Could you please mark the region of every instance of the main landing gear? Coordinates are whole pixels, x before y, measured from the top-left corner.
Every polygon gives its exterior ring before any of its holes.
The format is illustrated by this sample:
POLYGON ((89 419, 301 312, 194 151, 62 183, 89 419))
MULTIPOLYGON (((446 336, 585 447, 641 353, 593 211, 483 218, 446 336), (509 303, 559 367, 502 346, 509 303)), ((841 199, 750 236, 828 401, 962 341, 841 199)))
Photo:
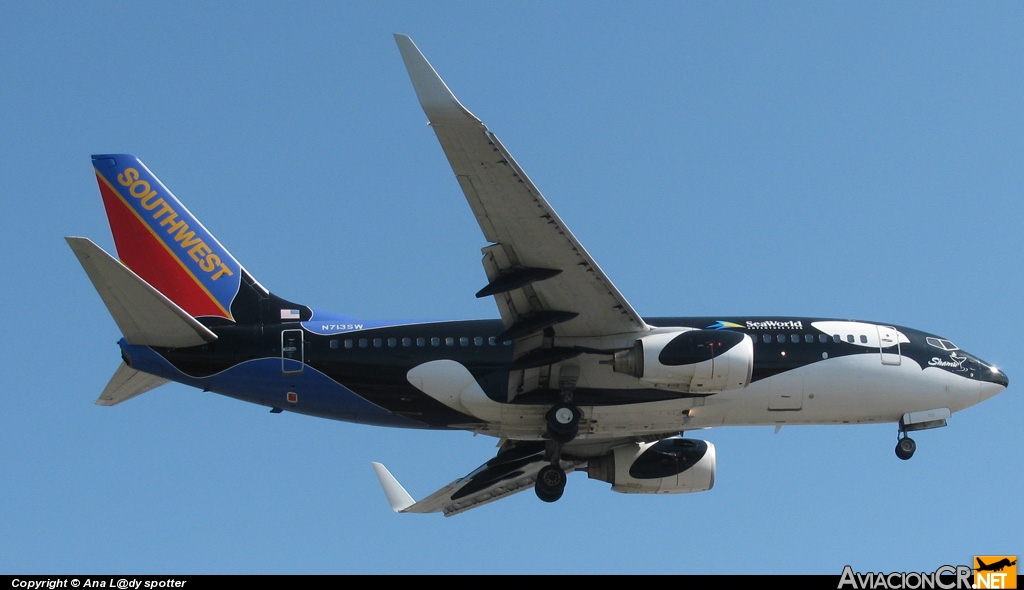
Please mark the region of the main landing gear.
POLYGON ((578 433, 580 421, 582 414, 578 407, 570 403, 561 403, 552 407, 546 415, 548 433, 553 440, 559 441, 564 443, 570 441, 576 437, 578 433))
POLYGON ((553 502, 562 497, 567 480, 567 475, 560 465, 561 452, 564 445, 572 440, 578 435, 582 412, 572 401, 572 396, 578 376, 578 367, 562 367, 560 378, 561 402, 553 406, 546 414, 547 432, 549 438, 546 450, 546 459, 551 462, 540 469, 535 485, 535 492, 542 501, 553 502))
POLYGON ((560 467, 554 464, 548 464, 541 468, 537 476, 537 480, 535 486, 535 491, 539 499, 545 502, 554 502, 562 497, 567 479, 567 475, 560 467))

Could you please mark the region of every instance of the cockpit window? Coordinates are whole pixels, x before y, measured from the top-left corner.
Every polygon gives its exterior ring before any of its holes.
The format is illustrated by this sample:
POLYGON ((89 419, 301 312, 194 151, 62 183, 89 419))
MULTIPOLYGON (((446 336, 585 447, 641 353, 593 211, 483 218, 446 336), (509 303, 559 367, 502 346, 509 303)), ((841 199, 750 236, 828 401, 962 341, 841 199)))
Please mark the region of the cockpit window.
POLYGON ((959 350, 959 348, 949 340, 933 337, 927 337, 926 340, 928 344, 934 347, 939 348, 946 351, 952 351, 959 350))

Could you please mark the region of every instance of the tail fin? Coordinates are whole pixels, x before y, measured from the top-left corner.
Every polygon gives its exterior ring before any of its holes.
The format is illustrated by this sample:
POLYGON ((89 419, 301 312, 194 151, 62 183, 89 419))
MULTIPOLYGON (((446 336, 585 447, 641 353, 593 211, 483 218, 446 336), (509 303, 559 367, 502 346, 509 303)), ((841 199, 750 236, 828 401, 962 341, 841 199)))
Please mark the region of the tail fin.
POLYGON ((237 261, 174 196, 138 158, 130 155, 94 155, 92 159, 99 186, 119 257, 125 265, 191 315, 195 317, 210 316, 233 320, 229 306, 240 288, 242 269, 237 261))
POLYGON ((252 278, 239 263, 137 157, 125 154, 91 156, 119 259, 133 272, 192 317, 201 318, 206 326, 226 322, 255 323, 285 319, 306 321, 313 314, 310 309, 275 297, 252 278))
MULTIPOLYGON (((248 324, 310 320, 312 309, 276 297, 261 286, 193 215, 173 195, 138 158, 130 155, 95 155, 92 161, 120 262, 86 238, 70 237, 66 239, 122 332, 126 344, 170 348, 193 347, 216 341, 219 337, 209 328, 232 323, 248 324)), ((166 383, 168 379, 136 370, 126 358, 95 403, 102 405, 114 405, 166 383)))

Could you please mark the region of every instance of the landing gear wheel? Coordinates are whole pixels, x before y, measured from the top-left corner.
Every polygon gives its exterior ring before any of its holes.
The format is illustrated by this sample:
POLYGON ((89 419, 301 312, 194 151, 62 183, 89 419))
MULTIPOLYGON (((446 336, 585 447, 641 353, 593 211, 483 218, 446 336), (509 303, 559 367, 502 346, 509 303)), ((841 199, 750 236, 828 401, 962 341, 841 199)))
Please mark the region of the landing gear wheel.
POLYGON ((578 407, 572 404, 565 403, 561 403, 552 407, 547 414, 546 417, 549 435, 554 439, 566 442, 575 438, 578 433, 580 421, 582 414, 578 407))
POLYGON ((905 437, 899 439, 895 449, 895 453, 898 458, 902 460, 907 460, 911 458, 916 450, 916 443, 911 438, 903 436, 905 437))
POLYGON ((551 503, 555 502, 560 499, 563 493, 564 489, 557 490, 557 491, 550 494, 544 492, 539 488, 535 488, 535 491, 539 499, 545 502, 551 503))
POLYGON ((553 465, 546 465, 537 473, 537 480, 535 486, 535 491, 539 499, 545 502, 554 502, 561 498, 563 494, 567 479, 565 472, 560 467, 553 465))

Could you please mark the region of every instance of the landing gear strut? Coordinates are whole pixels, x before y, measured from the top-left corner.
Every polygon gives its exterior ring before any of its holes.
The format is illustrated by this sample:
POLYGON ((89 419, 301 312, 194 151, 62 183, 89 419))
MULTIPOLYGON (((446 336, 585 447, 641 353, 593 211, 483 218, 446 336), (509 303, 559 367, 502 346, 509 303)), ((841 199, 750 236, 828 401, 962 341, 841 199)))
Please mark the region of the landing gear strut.
POLYGON ((915 441, 907 436, 905 431, 901 430, 895 450, 895 453, 898 458, 902 460, 907 460, 911 458, 916 450, 916 445, 915 441))

